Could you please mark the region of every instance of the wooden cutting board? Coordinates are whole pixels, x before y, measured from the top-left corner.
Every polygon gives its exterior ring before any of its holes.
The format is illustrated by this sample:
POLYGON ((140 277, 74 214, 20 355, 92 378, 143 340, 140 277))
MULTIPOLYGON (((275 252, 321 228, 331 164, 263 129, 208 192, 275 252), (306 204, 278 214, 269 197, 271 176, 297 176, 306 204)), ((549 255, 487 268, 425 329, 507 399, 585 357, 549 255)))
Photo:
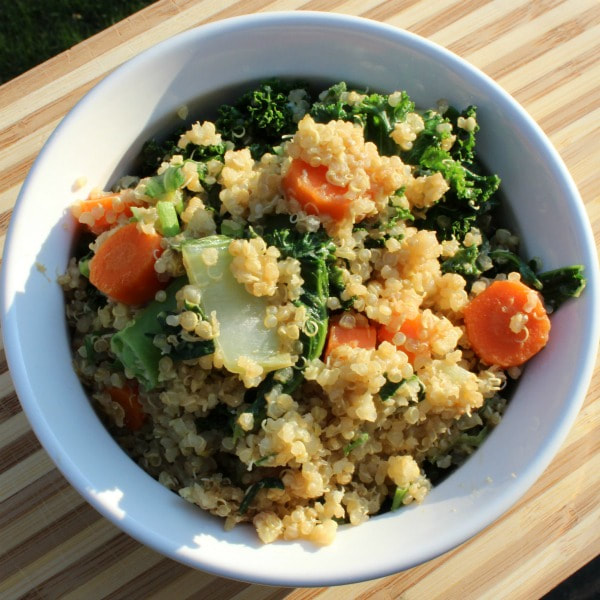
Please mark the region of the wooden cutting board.
MULTIPOLYGON (((223 579, 178 564, 145 547, 123 533, 88 506, 58 472, 32 433, 14 390, 4 356, 0 348, 0 598, 128 598, 190 598, 223 600, 397 598, 416 600, 484 598, 538 598, 600 553, 600 375, 597 367, 584 407, 559 454, 533 488, 512 510, 472 540, 437 559, 403 573, 378 580, 334 588, 296 589, 271 588, 223 579)), ((583 197, 598 244, 600 237, 600 60, 600 2, 596 0, 400 0, 381 2, 370 0, 293 0, 205 1, 162 0, 0 87, 0 242, 2 246, 19 188, 39 150, 58 123, 80 97, 112 69, 151 45, 181 31, 214 20, 252 12, 282 10, 320 10, 359 15, 402 27, 449 48, 494 78, 525 107, 547 133, 569 167, 583 197)))

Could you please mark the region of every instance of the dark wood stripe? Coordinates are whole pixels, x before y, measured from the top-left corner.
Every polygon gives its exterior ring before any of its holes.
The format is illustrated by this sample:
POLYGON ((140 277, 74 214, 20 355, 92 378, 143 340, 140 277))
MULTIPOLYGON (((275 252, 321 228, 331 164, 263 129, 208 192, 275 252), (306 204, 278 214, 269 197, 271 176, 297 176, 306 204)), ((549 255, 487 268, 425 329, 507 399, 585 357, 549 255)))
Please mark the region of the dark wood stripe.
MULTIPOLYGON (((540 125, 548 135, 558 132, 565 126, 565 119, 568 114, 569 122, 574 122, 584 117, 598 108, 600 100, 600 94, 584 94, 578 98, 572 99, 567 106, 557 107, 553 112, 539 120, 540 125)), ((583 141, 587 138, 589 138, 589 134, 584 137, 580 138, 579 142, 583 141)))
POLYGON ((344 0, 328 1, 330 0, 310 0, 304 4, 300 6, 298 10, 306 10, 332 12, 340 5, 344 4, 344 0))
MULTIPOLYGON (((27 117, 0 131, 0 150, 8 148, 28 136, 34 134, 42 128, 53 122, 60 120, 65 114, 72 107, 95 85, 104 77, 97 77, 76 88, 71 90, 66 94, 57 98, 28 115, 27 117)), ((0 188, 1 191, 8 188, 0 188)))
POLYGON ((25 565, 30 564, 57 547, 99 520, 103 518, 92 506, 84 502, 65 515, 42 528, 35 534, 24 541, 11 550, 8 554, 0 555, 0 573, 7 578, 16 572, 25 565))
POLYGON ((484 47, 489 43, 508 33, 513 29, 524 23, 530 22, 541 16, 550 10, 563 3, 566 0, 553 0, 539 1, 533 2, 527 2, 521 6, 491 21, 486 22, 481 28, 472 31, 448 45, 450 50, 460 55, 464 56, 474 52, 484 47))
POLYGON ((2 374, 6 371, 8 370, 8 366, 5 352, 4 347, 0 348, 0 374, 2 374))
POLYGON ((40 449, 41 445, 32 430, 20 436, 7 445, 1 447, 0 460, 0 475, 4 472, 30 456, 40 449))
POLYGON ((0 423, 4 422, 21 412, 22 412, 22 408, 18 398, 14 391, 0 399, 0 423))
POLYGON ((485 71, 496 79, 500 78, 547 53, 600 23, 600 4, 580 14, 575 18, 541 34, 538 38, 520 46, 513 47, 511 51, 504 53, 498 58, 485 66, 485 71))
MULTIPOLYGON (((29 593, 39 594, 43 598, 58 599, 70 592, 74 592, 92 578, 117 563, 140 546, 138 542, 124 533, 118 533, 101 547, 81 556, 77 562, 68 566, 47 579, 29 593)), ((139 595, 124 595, 116 597, 125 599, 144 598, 139 595)), ((22 600, 33 600, 36 596, 27 595, 23 596, 22 600)), ((110 594, 104 598, 114 597, 110 594)))
MULTIPOLYGON (((39 506, 39 502, 70 486, 67 481, 57 469, 53 469, 26 487, 0 503, 0 528, 4 527, 8 524, 24 516, 25 514, 39 506)), ((39 512, 43 515, 43 510, 39 512)))
MULTIPOLYGON (((156 594, 160 589, 188 572, 191 568, 167 558, 156 564, 105 597, 105 600, 120 600, 125 598, 133 600, 143 600, 152 594, 156 594)), ((212 585, 215 580, 211 580, 212 585)))
POLYGON ((411 31, 425 37, 433 36, 436 32, 446 27, 465 16, 466 13, 474 12, 492 1, 493 0, 460 0, 450 7, 438 12, 433 16, 430 14, 410 27, 411 31))
POLYGON ((396 16, 411 7, 422 1, 420 0, 391 0, 386 2, 381 2, 376 6, 361 13, 361 16, 380 21, 384 21, 396 16))
MULTIPOLYGON (((0 215, 0 235, 5 235, 7 231, 10 220, 12 216, 12 209, 7 211, 6 211, 0 215)), ((31 162, 27 168, 27 172, 33 160, 31 158, 31 162)), ((1 173, 0 176, 1 179, 1 173)), ((1 182, 0 185, 1 187, 1 182)))
MULTIPOLYGON (((533 79, 521 88, 512 92, 513 96, 524 104, 538 100, 548 93, 565 85, 580 77, 582 73, 587 71, 598 63, 598 58, 600 55, 600 46, 597 46, 558 66, 551 73, 545 73, 537 79, 533 79)), ((573 122, 573 119, 569 118, 569 123, 573 122)), ((563 119, 563 125, 567 124, 563 119)))

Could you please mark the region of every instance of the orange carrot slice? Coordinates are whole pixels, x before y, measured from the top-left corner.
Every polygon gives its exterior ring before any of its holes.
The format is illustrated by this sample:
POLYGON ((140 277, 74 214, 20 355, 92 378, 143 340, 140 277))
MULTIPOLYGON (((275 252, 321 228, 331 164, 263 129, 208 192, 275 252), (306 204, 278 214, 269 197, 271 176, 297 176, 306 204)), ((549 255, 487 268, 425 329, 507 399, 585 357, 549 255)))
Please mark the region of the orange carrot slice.
POLYGON ((337 315, 331 318, 329 324, 327 344, 324 355, 325 359, 329 356, 334 349, 342 345, 348 345, 356 348, 375 349, 377 340, 377 333, 375 327, 371 325, 368 319, 361 314, 348 312, 341 315, 337 315), (355 324, 351 327, 344 326, 342 319, 346 315, 352 315, 355 324))
POLYGON ((73 205, 71 210, 76 219, 81 223, 87 226, 90 231, 97 235, 108 230, 118 222, 128 220, 132 215, 131 207, 136 205, 131 203, 123 201, 120 194, 116 193, 103 196, 91 197, 73 205))
POLYGON ((538 293, 519 281, 502 280, 494 282, 483 292, 472 300, 464 310, 464 319, 468 338, 472 348, 479 358, 488 364, 497 365, 504 368, 521 365, 541 350, 547 344, 550 328, 550 321, 538 293))
POLYGON ((112 400, 120 405, 124 411, 124 424, 130 431, 137 431, 142 427, 146 419, 146 413, 144 412, 138 396, 137 390, 130 387, 119 388, 117 387, 111 387, 107 390, 110 395, 112 400))
POLYGON ((423 354, 423 352, 418 353, 408 348, 416 344, 421 343, 420 336, 422 329, 422 325, 420 317, 412 319, 405 319, 400 327, 391 327, 388 325, 382 325, 378 328, 377 335, 379 343, 386 341, 397 346, 397 348, 401 350, 407 354, 409 362, 414 365, 415 360, 418 355, 423 354), (400 332, 406 337, 406 341, 401 344, 396 345, 394 342, 395 335, 400 332))
POLYGON ((326 177, 328 169, 325 165, 314 167, 299 159, 294 159, 291 163, 287 172, 282 180, 283 189, 287 198, 294 198, 309 215, 326 215, 337 221, 342 220, 348 216, 351 202, 345 195, 348 190, 346 186, 337 186, 330 183, 326 177))
POLYGON ((157 292, 166 285, 158 279, 154 267, 155 261, 162 252, 161 237, 157 234, 147 234, 138 230, 136 223, 130 223, 118 229, 102 243, 89 263, 90 276, 89 280, 96 288, 108 296, 118 301, 131 305, 143 304, 151 300, 157 292))

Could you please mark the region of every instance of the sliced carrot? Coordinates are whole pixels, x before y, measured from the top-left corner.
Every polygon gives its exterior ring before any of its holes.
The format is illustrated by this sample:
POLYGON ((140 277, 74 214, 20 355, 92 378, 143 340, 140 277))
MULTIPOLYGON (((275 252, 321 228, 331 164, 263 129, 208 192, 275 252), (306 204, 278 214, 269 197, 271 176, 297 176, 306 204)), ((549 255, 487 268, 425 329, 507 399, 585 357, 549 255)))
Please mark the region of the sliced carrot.
POLYGON ((378 328, 377 337, 379 343, 386 341, 395 345, 400 349, 407 354, 410 363, 414 364, 415 360, 418 355, 423 354, 423 352, 417 353, 410 347, 421 343, 420 335, 422 330, 422 325, 420 316, 413 319, 404 319, 400 327, 389 325, 382 325, 378 328), (397 333, 403 333, 407 340, 401 344, 395 344, 394 339, 397 333))
POLYGON ((157 291, 163 288, 165 284, 159 280, 154 269, 155 261, 162 252, 161 237, 157 234, 149 234, 139 231, 136 223, 130 223, 118 229, 102 243, 89 263, 90 276, 89 280, 96 288, 111 298, 129 305, 134 305, 146 303, 153 298, 157 291))
POLYGON ((103 196, 91 197, 73 205, 72 212, 79 222, 87 226, 90 231, 97 235, 112 228, 119 221, 123 221, 130 218, 132 215, 131 207, 136 205, 122 199, 120 194, 116 193, 103 196))
POLYGON ((136 389, 129 387, 120 388, 116 387, 111 387, 107 390, 110 395, 112 400, 120 405, 124 411, 124 424, 130 431, 137 431, 142 427, 146 419, 146 413, 144 412, 136 389))
POLYGON ((340 186, 334 185, 327 180, 328 167, 322 165, 314 167, 299 159, 294 159, 291 163, 287 172, 281 180, 286 198, 294 198, 309 215, 327 215, 336 220, 343 220, 349 213, 351 201, 345 196, 348 190, 347 186, 340 186))
POLYGON ((337 315, 331 318, 329 324, 327 344, 324 355, 325 359, 329 356, 334 349, 342 345, 347 345, 357 348, 373 349, 376 347, 377 337, 376 329, 371 324, 366 317, 360 314, 347 312, 341 315, 337 315), (354 324, 350 327, 345 326, 347 321, 353 322, 350 316, 354 319, 354 324))
POLYGON ((519 281, 502 280, 494 282, 483 292, 472 300, 464 310, 464 319, 468 338, 472 348, 479 358, 488 364, 497 365, 504 368, 521 365, 541 350, 547 343, 551 324, 538 293, 519 281))

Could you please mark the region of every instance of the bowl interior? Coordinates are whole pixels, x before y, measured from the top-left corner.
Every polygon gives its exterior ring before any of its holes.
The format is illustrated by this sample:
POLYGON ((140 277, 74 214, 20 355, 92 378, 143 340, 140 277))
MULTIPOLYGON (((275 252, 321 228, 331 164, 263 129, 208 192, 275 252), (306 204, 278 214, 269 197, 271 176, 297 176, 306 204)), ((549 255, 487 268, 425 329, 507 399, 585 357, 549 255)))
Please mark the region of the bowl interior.
POLYGON ((265 14, 228 20, 193 30, 156 46, 115 71, 86 96, 64 120, 44 148, 23 187, 7 239, 2 277, 3 327, 8 358, 16 388, 34 430, 61 471, 94 506, 137 539, 178 560, 224 576, 277 585, 331 585, 378 577, 414 566, 460 544, 506 511, 542 472, 562 442, 582 402, 591 375, 598 338, 597 262, 594 243, 581 201, 560 159, 533 121, 496 84, 452 54, 414 35, 374 22, 337 15, 310 12, 265 14), (300 78, 326 84, 341 80, 378 90, 406 89, 418 106, 429 107, 442 97, 459 107, 476 104, 481 131, 478 140, 479 153, 488 168, 501 176, 505 195, 528 256, 541 256, 545 268, 584 263, 590 283, 580 300, 566 304, 553 318, 550 344, 526 369, 504 419, 472 459, 430 493, 424 504, 375 518, 360 527, 341 527, 334 545, 320 549, 298 542, 261 546, 248 526, 225 533, 221 522, 190 505, 158 484, 128 459, 100 424, 71 368, 68 336, 63 315, 63 298, 55 277, 65 270, 75 230, 65 209, 95 186, 105 187, 129 170, 145 139, 179 123, 176 110, 187 104, 191 117, 204 120, 219 102, 226 100, 244 83, 274 76, 300 78), (73 184, 81 176, 88 178, 86 189, 74 191, 73 184))

